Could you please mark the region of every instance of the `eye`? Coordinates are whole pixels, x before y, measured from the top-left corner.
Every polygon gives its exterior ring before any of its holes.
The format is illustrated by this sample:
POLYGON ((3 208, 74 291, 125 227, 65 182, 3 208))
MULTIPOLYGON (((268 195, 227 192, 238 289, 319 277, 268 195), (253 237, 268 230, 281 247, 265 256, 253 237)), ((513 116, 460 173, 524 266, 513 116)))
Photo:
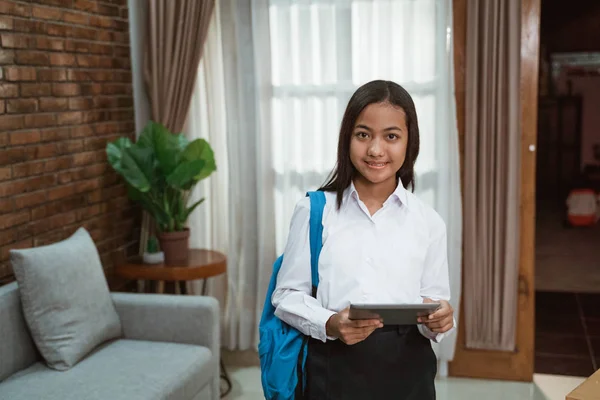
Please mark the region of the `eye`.
POLYGON ((392 133, 391 133, 387 135, 388 139, 391 140, 396 140, 400 138, 400 136, 396 134, 392 133))
POLYGON ((355 133, 355 136, 361 139, 363 139, 368 137, 368 133, 362 131, 358 131, 360 132, 355 133))

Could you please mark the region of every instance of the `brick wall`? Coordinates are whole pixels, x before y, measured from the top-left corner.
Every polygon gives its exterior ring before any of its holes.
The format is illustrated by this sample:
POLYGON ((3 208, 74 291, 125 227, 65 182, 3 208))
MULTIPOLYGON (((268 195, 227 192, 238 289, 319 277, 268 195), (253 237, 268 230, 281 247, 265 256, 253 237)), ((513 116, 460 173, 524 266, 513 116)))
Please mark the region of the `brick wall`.
POLYGON ((0 0, 0 280, 10 280, 9 249, 44 245, 64 239, 82 225, 89 230, 99 249, 105 269, 111 269, 114 257, 126 251, 135 251, 139 229, 139 212, 128 200, 125 187, 106 162, 105 143, 123 135, 134 137, 134 121, 129 46, 127 0, 32 0, 24 1, 0 0))

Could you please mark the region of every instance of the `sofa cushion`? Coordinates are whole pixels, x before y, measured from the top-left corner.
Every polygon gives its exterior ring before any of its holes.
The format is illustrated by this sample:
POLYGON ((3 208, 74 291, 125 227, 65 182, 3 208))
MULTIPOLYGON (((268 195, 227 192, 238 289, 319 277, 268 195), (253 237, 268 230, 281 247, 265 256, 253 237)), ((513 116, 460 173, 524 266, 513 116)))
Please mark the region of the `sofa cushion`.
POLYGON ((36 345, 49 367, 59 370, 65 370, 71 367, 98 345, 108 340, 119 337, 122 331, 120 321, 111 298, 98 253, 93 240, 85 229, 80 228, 70 237, 63 241, 51 245, 28 249, 10 251, 10 258, 19 286, 24 316, 36 345))
POLYGON ((3 398, 14 400, 42 399, 47 400, 107 400, 193 399, 213 377, 214 363, 210 349, 194 345, 161 342, 135 341, 123 339, 107 343, 93 352, 68 371, 58 371, 47 368, 42 363, 38 363, 0 383, 0 392, 3 398))
POLYGON ((26 325, 22 311, 21 301, 17 282, 11 283, 0 287, 0 382, 17 372, 30 366, 38 361, 38 355, 36 349, 26 325))

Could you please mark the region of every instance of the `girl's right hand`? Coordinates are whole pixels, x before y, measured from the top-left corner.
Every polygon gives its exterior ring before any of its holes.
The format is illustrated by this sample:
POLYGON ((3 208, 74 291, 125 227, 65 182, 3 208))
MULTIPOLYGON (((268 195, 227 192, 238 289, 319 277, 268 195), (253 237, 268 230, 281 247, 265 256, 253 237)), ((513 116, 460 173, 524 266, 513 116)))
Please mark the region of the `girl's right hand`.
POLYGON ((338 338, 348 345, 352 345, 360 342, 364 340, 376 329, 383 327, 383 323, 379 319, 357 320, 351 320, 348 318, 349 312, 349 307, 335 314, 330 317, 326 324, 326 332, 328 336, 338 338))

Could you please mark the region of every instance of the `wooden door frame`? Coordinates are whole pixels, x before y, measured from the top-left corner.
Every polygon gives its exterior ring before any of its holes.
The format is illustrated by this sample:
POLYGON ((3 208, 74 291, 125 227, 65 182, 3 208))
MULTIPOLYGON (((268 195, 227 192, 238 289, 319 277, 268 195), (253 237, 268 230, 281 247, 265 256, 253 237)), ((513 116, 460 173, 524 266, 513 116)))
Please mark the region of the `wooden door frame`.
MULTIPOLYGON (((535 242, 535 151, 537 132, 537 109, 540 11, 540 0, 521 0, 521 75, 520 79, 522 140, 521 145, 520 243, 517 336, 515 352, 490 351, 467 349, 465 345, 464 308, 462 300, 455 355, 453 360, 449 365, 449 376, 525 381, 532 382, 534 367, 534 330, 535 320, 534 307, 535 303, 534 278, 535 242)), ((461 161, 461 175, 464 183, 464 145, 466 92, 465 87, 467 0, 453 0, 455 82, 461 161)))

